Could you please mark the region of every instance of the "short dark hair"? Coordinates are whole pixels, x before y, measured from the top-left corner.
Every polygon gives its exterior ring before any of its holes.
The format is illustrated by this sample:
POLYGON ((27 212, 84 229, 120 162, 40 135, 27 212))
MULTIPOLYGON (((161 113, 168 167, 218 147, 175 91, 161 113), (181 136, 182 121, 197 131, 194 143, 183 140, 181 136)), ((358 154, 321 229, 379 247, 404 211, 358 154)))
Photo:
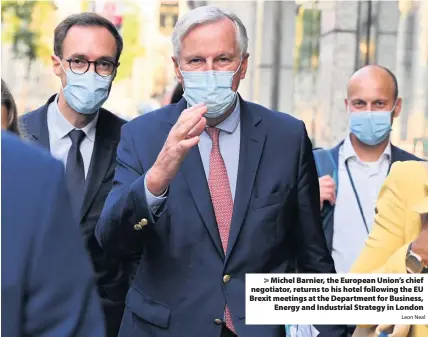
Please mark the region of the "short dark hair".
POLYGON ((399 92, 398 91, 398 83, 397 79, 395 75, 391 70, 386 67, 379 65, 374 65, 385 71, 389 74, 392 79, 394 86, 394 100, 396 101, 398 97, 399 92))
POLYGON ((87 12, 75 14, 69 16, 65 19, 55 28, 54 35, 54 52, 56 56, 62 56, 63 47, 63 43, 70 28, 74 26, 101 27, 105 27, 112 34, 116 41, 117 53, 116 58, 116 62, 118 61, 122 52, 123 46, 123 41, 118 31, 112 22, 105 18, 95 13, 87 12))
POLYGON ((19 136, 20 132, 18 122, 18 114, 15 101, 7 85, 3 79, 1 79, 1 104, 5 106, 7 110, 8 114, 8 125, 7 130, 11 131, 19 136))

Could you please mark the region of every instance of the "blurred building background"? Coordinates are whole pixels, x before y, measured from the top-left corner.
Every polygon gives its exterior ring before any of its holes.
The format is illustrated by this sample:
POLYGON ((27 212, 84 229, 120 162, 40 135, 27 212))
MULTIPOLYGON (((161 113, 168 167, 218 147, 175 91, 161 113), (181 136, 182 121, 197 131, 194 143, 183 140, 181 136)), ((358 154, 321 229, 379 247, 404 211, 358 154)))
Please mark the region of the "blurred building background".
POLYGON ((348 119, 344 103, 347 82, 351 74, 362 65, 378 63, 389 68, 397 75, 400 95, 403 99, 403 112, 393 127, 393 142, 421 156, 428 147, 423 142, 428 133, 428 1, 401 0, 397 1, 366 0, 362 1, 265 1, 261 0, 247 1, 134 0, 112 1, 65 0, 45 1, 2 1, 2 76, 14 93, 21 114, 45 103, 49 96, 59 90, 59 80, 53 75, 50 63, 54 28, 65 16, 82 11, 95 11, 109 18, 120 30, 125 44, 117 77, 110 97, 106 104, 107 108, 128 119, 161 106, 176 84, 171 59, 172 52, 170 36, 178 17, 194 7, 211 4, 230 9, 242 19, 248 30, 250 59, 247 77, 241 84, 240 93, 244 98, 293 115, 304 121, 315 146, 331 146, 344 137, 347 131, 348 119))

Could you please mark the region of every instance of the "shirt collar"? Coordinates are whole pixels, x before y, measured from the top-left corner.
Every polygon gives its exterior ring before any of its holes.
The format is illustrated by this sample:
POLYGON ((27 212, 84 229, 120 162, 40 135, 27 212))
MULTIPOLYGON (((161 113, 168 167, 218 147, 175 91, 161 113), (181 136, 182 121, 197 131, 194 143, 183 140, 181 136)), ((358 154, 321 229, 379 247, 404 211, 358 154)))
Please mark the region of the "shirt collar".
MULTIPOLYGON (((350 135, 348 135, 345 139, 343 146, 343 157, 344 161, 346 161, 351 158, 358 158, 358 157, 353 147, 351 142, 350 135)), ((386 157, 389 161, 391 158, 391 144, 389 141, 388 144, 383 153, 381 157, 386 157)))
MULTIPOLYGON (((54 134, 57 139, 61 139, 68 135, 72 130, 76 129, 63 115, 59 109, 58 102, 58 94, 52 103, 54 110, 53 117, 52 121, 55 126, 54 130, 54 134)), ((96 125, 99 115, 98 111, 93 120, 81 129, 85 134, 88 139, 92 142, 95 142, 96 125)))
POLYGON ((238 126, 240 122, 240 102, 238 97, 237 96, 235 107, 233 111, 230 116, 229 116, 223 121, 217 125, 215 127, 219 129, 228 133, 233 134, 238 126))

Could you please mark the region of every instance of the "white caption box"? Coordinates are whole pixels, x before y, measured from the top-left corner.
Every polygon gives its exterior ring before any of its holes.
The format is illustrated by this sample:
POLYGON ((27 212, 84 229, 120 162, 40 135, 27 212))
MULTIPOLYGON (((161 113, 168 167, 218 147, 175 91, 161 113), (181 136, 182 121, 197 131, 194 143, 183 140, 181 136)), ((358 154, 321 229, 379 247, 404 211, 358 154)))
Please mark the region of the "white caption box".
POLYGON ((410 275, 400 274, 246 274, 246 324, 270 325, 295 324, 348 324, 352 325, 363 324, 428 324, 428 274, 410 275))

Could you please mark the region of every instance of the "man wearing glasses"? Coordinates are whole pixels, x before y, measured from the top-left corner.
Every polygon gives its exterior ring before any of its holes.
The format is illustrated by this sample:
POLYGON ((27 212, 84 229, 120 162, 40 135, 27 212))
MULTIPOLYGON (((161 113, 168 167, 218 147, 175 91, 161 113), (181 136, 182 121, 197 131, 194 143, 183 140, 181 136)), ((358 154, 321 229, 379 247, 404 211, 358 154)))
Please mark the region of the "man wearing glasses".
MULTIPOLYGON (((72 207, 79 222, 97 277, 98 289, 103 302, 108 336, 117 336, 124 307, 124 300, 128 287, 127 277, 122 262, 118 259, 107 258, 94 236, 94 230, 107 196, 111 188, 116 162, 116 150, 120 137, 120 129, 125 122, 110 112, 101 107, 108 98, 119 64, 119 59, 123 46, 123 41, 115 27, 110 21, 94 13, 81 13, 68 17, 56 27, 54 35, 54 54, 52 58, 54 73, 60 80, 61 89, 57 95, 52 96, 44 106, 23 116, 22 121, 25 132, 30 139, 49 149, 53 156, 63 161, 72 207)), ((68 261, 64 261, 65 268, 68 261)))

